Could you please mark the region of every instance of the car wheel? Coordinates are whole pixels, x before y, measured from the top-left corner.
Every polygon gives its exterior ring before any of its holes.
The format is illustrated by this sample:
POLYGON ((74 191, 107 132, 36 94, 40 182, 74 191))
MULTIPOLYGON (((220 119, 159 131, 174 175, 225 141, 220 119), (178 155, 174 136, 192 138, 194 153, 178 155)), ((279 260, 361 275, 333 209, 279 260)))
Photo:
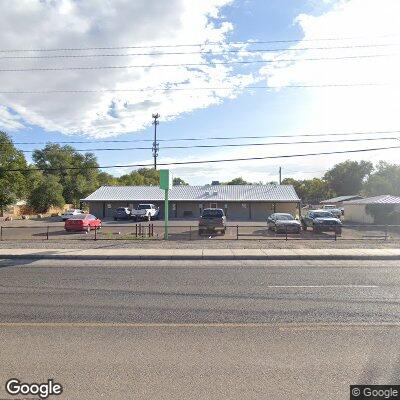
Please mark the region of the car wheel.
POLYGON ((114 221, 117 221, 117 219, 118 218, 114 217, 114 221))
POLYGON ((320 228, 319 228, 315 226, 313 228, 313 232, 316 233, 320 233, 321 232, 320 228))
POLYGON ((302 224, 302 229, 305 231, 307 231, 308 227, 306 226, 308 225, 302 224))

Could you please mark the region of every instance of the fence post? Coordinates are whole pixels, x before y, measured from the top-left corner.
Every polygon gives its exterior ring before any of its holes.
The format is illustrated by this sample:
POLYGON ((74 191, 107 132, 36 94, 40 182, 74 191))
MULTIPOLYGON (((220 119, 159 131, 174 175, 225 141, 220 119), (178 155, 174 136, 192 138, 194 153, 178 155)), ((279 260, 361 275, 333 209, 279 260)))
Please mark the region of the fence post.
POLYGON ((387 240, 388 236, 388 225, 385 225, 385 242, 387 240))
POLYGON ((135 227, 135 236, 137 239, 138 233, 138 225, 136 222, 135 227))
POLYGON ((288 235, 287 226, 285 223, 285 237, 286 235, 285 239, 287 242, 288 238, 288 235))
POLYGON ((95 234, 94 239, 96 242, 97 238, 97 226, 95 226, 95 234))
POLYGON ((1 226, 0 229, 0 241, 3 241, 3 226, 1 226))
POLYGON ((191 235, 189 237, 191 238, 188 240, 192 240, 192 226, 190 225, 189 227, 190 231, 189 235, 191 235))
POLYGON ((47 240, 49 240, 49 226, 47 226, 46 235, 47 240))
POLYGON ((239 225, 236 226, 237 235, 236 239, 239 240, 239 225))
POLYGON ((337 231, 335 228, 335 231, 334 240, 337 241, 337 231))

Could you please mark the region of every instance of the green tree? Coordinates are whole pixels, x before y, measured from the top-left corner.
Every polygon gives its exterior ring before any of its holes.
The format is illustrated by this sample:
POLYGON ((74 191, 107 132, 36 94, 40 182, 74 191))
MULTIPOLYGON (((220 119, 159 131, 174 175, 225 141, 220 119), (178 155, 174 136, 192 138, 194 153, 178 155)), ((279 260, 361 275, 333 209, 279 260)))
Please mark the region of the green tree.
POLYGON ((187 183, 182 179, 178 177, 174 177, 176 178, 173 178, 173 186, 188 186, 188 183, 187 183))
POLYGON ((0 132, 0 210, 0 215, 3 216, 4 208, 12 204, 18 199, 24 199, 28 192, 27 178, 29 174, 27 171, 27 164, 23 153, 15 148, 9 136, 4 132, 0 132), (10 171, 14 169, 21 169, 24 171, 10 171))
POLYGON ((250 185, 251 183, 246 181, 241 177, 237 177, 226 183, 228 185, 250 185))
POLYGON ((293 185, 296 192, 301 200, 305 203, 317 204, 322 200, 326 199, 333 196, 334 194, 325 180, 319 178, 315 178, 306 180, 296 180, 292 178, 285 178, 282 182, 282 184, 289 185, 293 185))
POLYGON ((347 161, 337 164, 331 169, 326 172, 324 179, 332 190, 334 192, 339 196, 344 195, 358 194, 362 189, 364 181, 371 173, 373 169, 373 164, 368 161, 355 161, 347 160, 347 161))
POLYGON ((97 179, 98 186, 108 186, 117 185, 118 183, 118 178, 117 178, 112 175, 105 172, 99 172, 97 179))
POLYGON ((33 154, 33 159, 37 167, 44 170, 43 174, 46 176, 56 176, 63 189, 63 196, 66 202, 74 204, 76 207, 79 203, 80 199, 91 193, 98 188, 99 184, 98 179, 99 172, 97 160, 93 153, 80 154, 72 146, 61 146, 57 144, 48 144, 43 150, 35 150, 33 154))
POLYGON ((392 164, 388 163, 384 161, 381 161, 376 165, 374 173, 370 175, 365 184, 363 190, 364 194, 368 196, 375 196, 385 194, 389 194, 397 196, 400 196, 400 165, 392 164))
POLYGON ((28 205, 37 212, 42 213, 46 212, 51 207, 62 207, 65 203, 63 196, 63 189, 62 185, 58 182, 58 178, 53 175, 48 176, 43 176, 41 181, 31 192, 28 198, 28 205))
POLYGON ((123 175, 118 178, 118 184, 124 186, 159 186, 159 171, 152 169, 142 168, 131 172, 131 173, 123 175))

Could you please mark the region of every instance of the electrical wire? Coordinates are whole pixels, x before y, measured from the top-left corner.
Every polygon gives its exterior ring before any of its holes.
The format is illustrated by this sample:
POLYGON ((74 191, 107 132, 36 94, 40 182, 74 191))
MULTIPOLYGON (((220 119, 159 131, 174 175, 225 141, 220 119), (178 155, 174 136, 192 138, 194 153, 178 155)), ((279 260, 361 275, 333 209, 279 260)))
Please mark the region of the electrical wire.
MULTIPOLYGON (((264 146, 283 145, 306 144, 336 143, 351 142, 371 141, 386 140, 400 140, 396 137, 384 137, 382 138, 373 138, 351 139, 328 140, 314 141, 306 141, 284 142, 260 143, 231 144, 213 145, 203 145, 181 146, 170 146, 160 147, 159 150, 168 149, 182 149, 205 148, 215 148, 238 147, 247 147, 264 146)), ((152 147, 126 147, 124 148, 105 148, 83 149, 74 149, 75 151, 80 152, 109 151, 121 151, 144 150, 152 150, 152 147)), ((32 153, 37 150, 20 150, 21 152, 26 153, 32 153)))
MULTIPOLYGON (((396 130, 370 131, 354 131, 338 133, 339 132, 331 133, 311 133, 287 135, 263 135, 259 136, 253 135, 249 136, 219 136, 188 138, 157 139, 157 142, 191 141, 216 140, 229 140, 252 139, 282 138, 309 137, 341 136, 356 135, 394 134, 400 133, 400 129, 396 130)), ((144 139, 122 140, 114 139, 104 140, 83 141, 57 141, 51 142, 47 141, 41 142, 12 142, 16 145, 32 145, 55 144, 78 144, 101 143, 125 143, 148 142, 153 142, 153 139, 144 139)))
POLYGON ((15 94, 19 95, 30 94, 36 95, 43 94, 68 94, 91 93, 106 93, 143 92, 161 92, 178 91, 217 90, 256 90, 263 89, 267 90, 270 89, 303 88, 334 88, 357 87, 370 87, 393 86, 400 84, 398 83, 370 82, 372 83, 360 83, 338 84, 314 84, 316 85, 309 84, 273 86, 262 85, 252 86, 242 86, 220 87, 176 87, 152 88, 130 89, 105 89, 83 90, 76 89, 66 90, 50 90, 28 91, 0 90, 0 94, 15 94))
MULTIPOLYGON (((325 152, 309 153, 300 154, 282 155, 258 157, 226 159, 210 160, 188 161, 184 161, 157 163, 158 166, 189 165, 212 164, 226 162, 249 161, 273 159, 278 159, 293 158, 314 156, 323 155, 357 153, 394 149, 399 149, 400 146, 390 146, 388 147, 383 147, 363 149, 338 151, 325 152)), ((153 163, 146 163, 142 164, 111 165, 102 166, 78 167, 41 168, 14 168, 10 169, 0 168, 0 172, 12 172, 49 171, 81 170, 86 169, 100 169, 123 168, 148 167, 153 167, 153 163)))
POLYGON ((32 56, 0 56, 0 59, 45 59, 68 58, 82 58, 105 57, 115 57, 138 56, 153 56, 176 55, 192 55, 196 54, 209 55, 222 55, 232 53, 255 53, 272 52, 295 51, 324 50, 346 49, 365 48, 387 47, 398 46, 400 45, 400 43, 387 43, 383 44, 374 44, 342 46, 293 48, 261 49, 231 49, 220 51, 199 51, 179 52, 135 53, 101 54, 69 54, 32 56))
POLYGON ((382 57, 386 57, 399 56, 400 54, 395 54, 382 54, 360 55, 336 57, 322 57, 312 58, 268 60, 257 60, 235 61, 222 61, 198 63, 159 64, 135 65, 111 66, 88 66, 66 67, 49 67, 27 68, 4 68, 0 69, 0 72, 6 72, 49 71, 80 70, 92 70, 115 69, 153 68, 176 67, 200 67, 205 66, 228 65, 266 64, 271 63, 291 62, 312 61, 321 61, 366 59, 382 57))
MULTIPOLYGON (((255 40, 239 41, 209 42, 186 44, 153 45, 131 46, 119 46, 97 47, 85 47, 47 48, 25 49, 0 49, 0 53, 19 52, 46 52, 69 51, 78 51, 101 50, 124 49, 134 49, 157 48, 169 48, 188 47, 219 46, 226 45, 230 46, 237 45, 271 44, 276 43, 294 43, 303 41, 308 42, 334 41, 349 40, 355 40, 366 39, 371 40, 371 37, 359 36, 357 37, 348 37, 324 38, 306 39, 302 38, 274 40, 255 40)), ((379 35, 372 38, 382 38, 397 37, 400 35, 388 34, 386 35, 379 35)))

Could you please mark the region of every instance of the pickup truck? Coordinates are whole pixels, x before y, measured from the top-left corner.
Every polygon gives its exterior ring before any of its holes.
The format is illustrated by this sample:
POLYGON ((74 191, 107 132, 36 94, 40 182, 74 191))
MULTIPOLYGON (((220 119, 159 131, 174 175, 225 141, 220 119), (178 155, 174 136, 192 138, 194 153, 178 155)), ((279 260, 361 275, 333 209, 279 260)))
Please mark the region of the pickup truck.
POLYGON ((329 231, 335 231, 339 236, 342 232, 342 224, 340 219, 334 217, 332 213, 325 210, 311 210, 302 218, 301 222, 303 230, 307 230, 309 227, 313 229, 314 233, 319 233, 329 231))
POLYGON ((223 209, 218 209, 208 208, 203 210, 199 220, 199 235, 209 232, 220 232, 223 236, 226 231, 226 217, 224 213, 223 209))
POLYGON ((134 221, 145 220, 149 221, 153 219, 158 219, 159 215, 159 209, 153 204, 139 204, 135 210, 134 208, 131 212, 131 216, 134 221))

